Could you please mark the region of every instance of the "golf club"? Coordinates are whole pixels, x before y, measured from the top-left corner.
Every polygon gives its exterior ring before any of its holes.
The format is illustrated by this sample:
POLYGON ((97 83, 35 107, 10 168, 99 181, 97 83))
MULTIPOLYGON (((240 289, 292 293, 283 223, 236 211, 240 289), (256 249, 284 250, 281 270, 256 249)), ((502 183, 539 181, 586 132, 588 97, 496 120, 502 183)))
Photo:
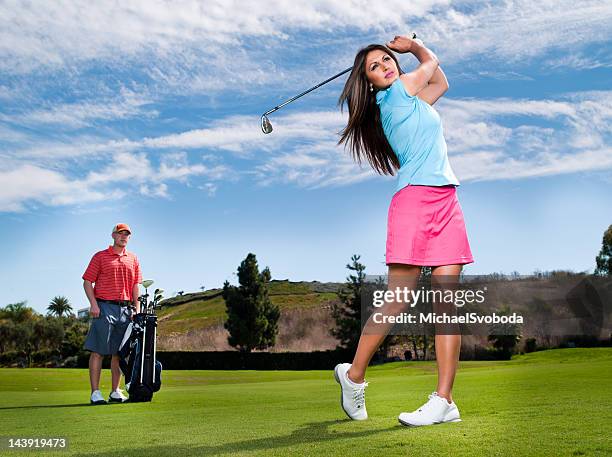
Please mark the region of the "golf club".
POLYGON ((139 297, 139 299, 141 306, 141 313, 147 313, 148 311, 148 298, 149 296, 148 291, 148 287, 149 287, 155 282, 152 280, 143 280, 141 284, 144 289, 145 287, 145 294, 139 297))
MULTIPOLYGON (((307 90, 287 100, 281 104, 269 110, 262 114, 261 119, 261 128, 264 134, 270 134, 273 130, 272 124, 267 116, 272 113, 312 91, 333 80, 352 70, 352 66, 343 71, 331 77, 307 90)), ((416 33, 412 32, 412 39, 418 38, 417 37, 416 33)))
POLYGON ((158 307, 159 306, 159 302, 163 299, 163 295, 164 289, 156 289, 154 293, 153 307, 154 309, 158 307))

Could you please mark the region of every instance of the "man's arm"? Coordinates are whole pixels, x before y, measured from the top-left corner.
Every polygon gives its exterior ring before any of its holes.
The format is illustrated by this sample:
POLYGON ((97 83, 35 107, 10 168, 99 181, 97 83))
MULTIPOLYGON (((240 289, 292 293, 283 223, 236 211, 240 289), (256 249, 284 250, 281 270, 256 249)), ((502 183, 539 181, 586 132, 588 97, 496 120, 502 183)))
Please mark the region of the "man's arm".
POLYGON ((100 311, 94 293, 92 282, 87 280, 84 280, 83 284, 86 295, 90 304, 90 312, 91 316, 95 318, 99 317, 100 311))
POLYGON ((138 299, 140 291, 139 288, 139 284, 143 282, 142 272, 141 271, 139 262, 137 258, 135 258, 135 282, 133 286, 132 293, 132 298, 133 304, 136 310, 136 314, 140 312, 140 303, 138 299))
POLYGON ((138 299, 139 295, 139 286, 140 285, 136 284, 133 287, 132 294, 133 306, 135 307, 136 313, 140 313, 140 303, 138 299))

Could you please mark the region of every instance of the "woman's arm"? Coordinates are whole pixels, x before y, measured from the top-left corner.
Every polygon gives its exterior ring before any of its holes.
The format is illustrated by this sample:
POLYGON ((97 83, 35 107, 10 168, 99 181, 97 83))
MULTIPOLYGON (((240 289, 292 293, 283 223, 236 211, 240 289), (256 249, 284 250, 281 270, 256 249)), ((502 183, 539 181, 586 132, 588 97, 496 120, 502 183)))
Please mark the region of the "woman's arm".
POLYGON ((427 86, 420 90, 416 95, 421 99, 431 105, 432 105, 448 90, 449 86, 447 79, 442 69, 438 66, 434 74, 430 80, 427 86))
POLYGON ((429 81, 429 84, 444 84, 448 86, 448 82, 445 75, 440 66, 438 66, 432 77, 429 81))
POLYGON ((449 85, 445 75, 440 66, 436 55, 424 45, 420 39, 411 39, 407 37, 396 36, 395 39, 387 44, 389 48, 401 53, 412 52, 421 64, 414 71, 400 76, 408 93, 416 95, 421 99, 432 105, 448 90, 449 85))
MULTIPOLYGON (((421 99, 432 105, 448 90, 449 86, 448 81, 441 67, 438 65, 432 77, 428 82, 428 85, 419 91, 416 95, 421 99)), ((415 40, 424 46, 423 41, 416 39, 415 40)))
POLYGON ((391 49, 400 53, 412 52, 421 64, 413 71, 399 76, 409 94, 415 95, 427 86, 430 80, 433 76, 439 64, 437 57, 433 52, 425 47, 419 39, 413 39, 403 36, 397 36, 386 45, 391 49))

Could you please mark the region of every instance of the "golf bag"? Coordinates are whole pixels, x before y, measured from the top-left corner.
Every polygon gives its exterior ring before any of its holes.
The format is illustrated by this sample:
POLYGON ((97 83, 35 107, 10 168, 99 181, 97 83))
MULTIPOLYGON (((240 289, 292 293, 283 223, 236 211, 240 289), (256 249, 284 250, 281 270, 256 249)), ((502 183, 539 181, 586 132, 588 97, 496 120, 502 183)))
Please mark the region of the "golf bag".
POLYGON ((124 375, 130 402, 146 402, 151 401, 154 392, 160 391, 162 364, 156 360, 156 340, 157 318, 156 314, 138 313, 134 318, 127 329, 119 350, 120 368, 124 375))

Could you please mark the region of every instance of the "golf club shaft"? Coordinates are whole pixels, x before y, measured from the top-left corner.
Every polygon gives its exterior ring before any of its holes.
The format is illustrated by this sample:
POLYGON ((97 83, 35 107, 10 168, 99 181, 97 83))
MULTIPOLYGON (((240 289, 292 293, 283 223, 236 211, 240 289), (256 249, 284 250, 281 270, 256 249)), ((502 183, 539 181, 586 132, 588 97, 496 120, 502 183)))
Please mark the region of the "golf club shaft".
POLYGON ((341 72, 336 75, 331 77, 324 81, 303 92, 302 93, 291 98, 279 105, 268 111, 263 114, 265 116, 272 113, 281 108, 287 104, 295 100, 325 84, 335 79, 352 70, 352 67, 350 67, 345 70, 341 72))
MULTIPOLYGON (((261 119, 261 128, 264 134, 270 134, 273 130, 272 126, 267 116, 267 115, 272 113, 278 110, 288 104, 316 89, 329 82, 335 79, 352 70, 354 67, 350 67, 345 70, 331 77, 307 90, 287 100, 281 104, 269 110, 262 114, 261 119)), ((413 31, 412 35, 412 39, 414 39, 418 36, 413 31)))

